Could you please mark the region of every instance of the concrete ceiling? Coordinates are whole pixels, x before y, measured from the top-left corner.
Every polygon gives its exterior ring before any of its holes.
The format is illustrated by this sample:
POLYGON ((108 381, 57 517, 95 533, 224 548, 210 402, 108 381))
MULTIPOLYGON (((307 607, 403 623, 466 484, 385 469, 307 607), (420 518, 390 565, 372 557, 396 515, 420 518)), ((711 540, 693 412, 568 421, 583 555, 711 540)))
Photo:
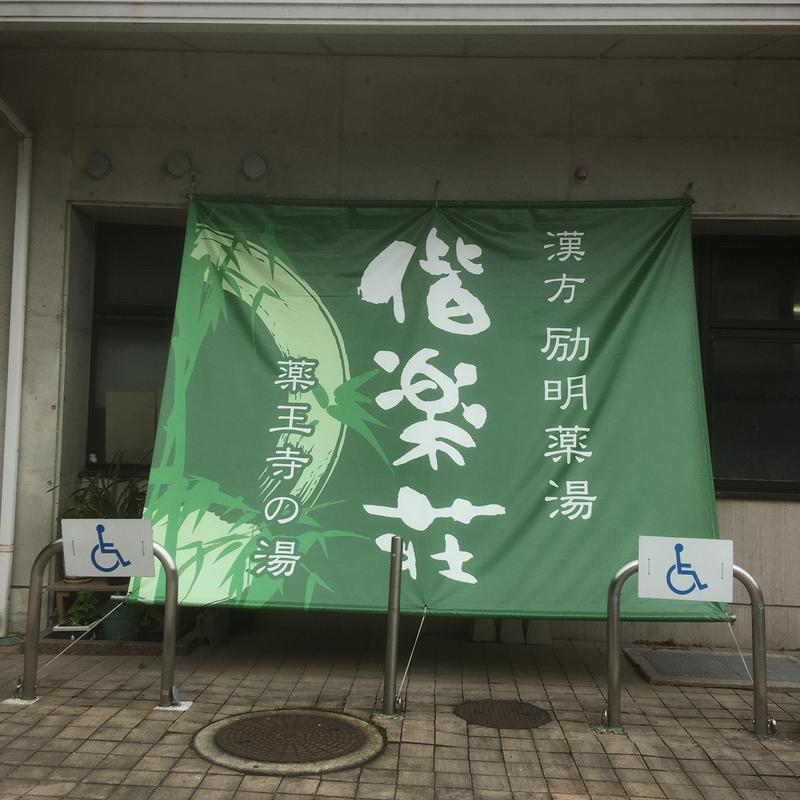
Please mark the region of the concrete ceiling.
POLYGON ((420 33, 327 33, 323 34, 258 32, 191 32, 169 33, 150 30, 122 31, 29 31, 0 29, 0 49, 24 49, 139 50, 373 56, 393 56, 558 58, 765 59, 800 59, 800 35, 738 34, 643 34, 617 35, 609 33, 541 34, 481 34, 477 35, 420 33))

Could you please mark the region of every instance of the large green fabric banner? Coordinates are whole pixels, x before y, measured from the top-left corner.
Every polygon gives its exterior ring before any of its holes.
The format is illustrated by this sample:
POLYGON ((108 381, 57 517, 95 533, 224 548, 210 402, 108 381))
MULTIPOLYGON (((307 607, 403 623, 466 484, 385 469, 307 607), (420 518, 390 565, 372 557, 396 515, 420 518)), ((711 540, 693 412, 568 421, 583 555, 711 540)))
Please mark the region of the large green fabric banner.
MULTIPOLYGON (((250 199, 199 198, 191 202, 172 343, 146 508, 156 536, 178 560, 182 603, 385 611, 391 535, 403 536, 403 610, 444 614, 580 618, 604 618, 607 587, 615 570, 636 556, 639 535, 718 536, 699 361, 687 203, 682 201, 590 204, 309 204, 250 199)), ((639 601, 632 580, 623 594, 623 614, 629 618, 723 619, 724 607, 702 602, 639 601)), ((137 580, 133 596, 146 602, 163 599, 163 578, 137 580)))

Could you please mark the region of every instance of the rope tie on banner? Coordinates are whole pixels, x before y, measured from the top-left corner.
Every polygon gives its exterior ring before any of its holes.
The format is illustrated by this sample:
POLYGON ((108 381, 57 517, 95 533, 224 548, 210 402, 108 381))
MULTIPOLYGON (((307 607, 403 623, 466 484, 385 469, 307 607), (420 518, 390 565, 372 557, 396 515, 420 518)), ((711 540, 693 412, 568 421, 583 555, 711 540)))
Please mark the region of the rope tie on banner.
POLYGON ((750 681, 753 682, 753 678, 742 652, 737 639, 734 632, 733 627, 729 620, 727 623, 743 665, 750 681))
POLYGON ((404 673, 401 680, 397 693, 398 698, 402 697, 403 688, 409 673, 410 668, 425 620, 428 608, 425 604, 420 622, 404 673))
POLYGON ((66 647, 38 670, 37 675, 39 675, 49 666, 59 658, 84 637, 92 631, 122 606, 125 602, 120 602, 100 619, 91 624, 91 626, 79 636, 71 641, 66 647))

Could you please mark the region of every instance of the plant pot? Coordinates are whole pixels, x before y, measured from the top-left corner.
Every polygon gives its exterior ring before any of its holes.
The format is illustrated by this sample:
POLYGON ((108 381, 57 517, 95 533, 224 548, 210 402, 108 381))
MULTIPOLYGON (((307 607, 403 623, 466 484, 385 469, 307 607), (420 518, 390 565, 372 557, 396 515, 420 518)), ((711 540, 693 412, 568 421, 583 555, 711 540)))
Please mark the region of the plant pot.
POLYGON ((125 604, 108 617, 102 624, 103 638, 111 640, 134 640, 136 637, 136 632, 141 611, 139 607, 131 604, 125 604))

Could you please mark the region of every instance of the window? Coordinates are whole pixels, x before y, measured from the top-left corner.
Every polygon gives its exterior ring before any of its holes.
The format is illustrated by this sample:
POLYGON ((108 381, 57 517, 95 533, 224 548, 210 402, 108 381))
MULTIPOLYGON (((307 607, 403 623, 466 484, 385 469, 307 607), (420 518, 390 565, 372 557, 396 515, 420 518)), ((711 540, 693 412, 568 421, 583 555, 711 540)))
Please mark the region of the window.
POLYGON ((110 224, 98 224, 96 231, 96 252, 88 445, 89 467, 108 463, 116 458, 125 465, 147 466, 151 458, 167 360, 178 285, 184 231, 177 227, 110 224))
POLYGON ((800 238, 758 236, 748 237, 704 236, 695 240, 701 341, 712 456, 717 492, 722 495, 800 496, 800 238))

